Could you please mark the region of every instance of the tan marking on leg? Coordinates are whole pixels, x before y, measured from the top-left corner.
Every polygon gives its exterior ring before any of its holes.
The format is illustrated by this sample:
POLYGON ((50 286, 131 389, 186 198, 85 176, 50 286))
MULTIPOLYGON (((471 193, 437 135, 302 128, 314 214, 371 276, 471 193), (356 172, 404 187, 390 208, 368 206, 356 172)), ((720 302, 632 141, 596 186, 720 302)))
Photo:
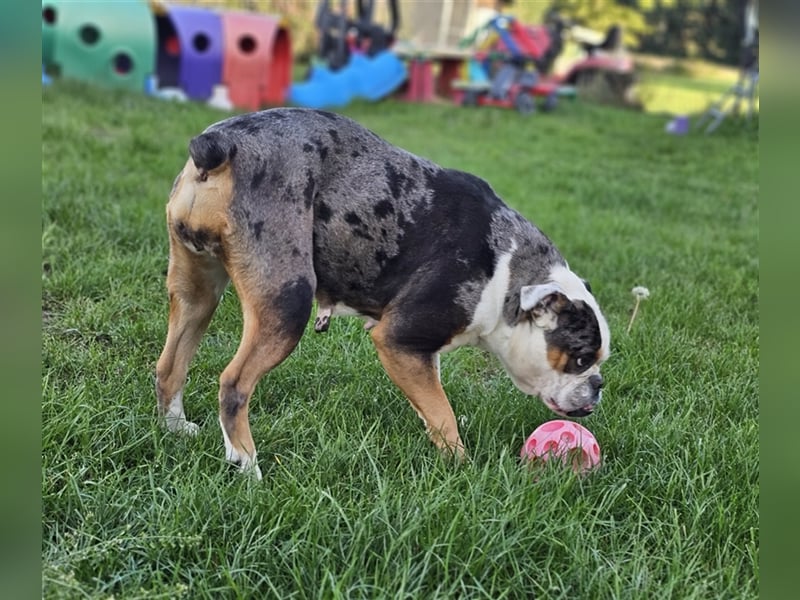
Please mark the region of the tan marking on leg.
POLYGON ((193 430, 195 428, 186 424, 182 406, 182 393, 191 360, 195 354, 201 339, 217 306, 221 295, 228 282, 228 277, 221 263, 216 258, 192 254, 171 234, 170 239, 170 256, 167 279, 167 286, 170 302, 168 331, 164 348, 157 363, 156 371, 157 379, 156 385, 159 413, 171 431, 193 430))
POLYGON ((413 354, 391 345, 386 334, 391 320, 384 317, 371 331, 371 336, 385 370, 394 383, 401 389, 426 425, 427 432, 431 440, 440 450, 454 455, 460 459, 464 457, 464 446, 460 437, 454 413, 447 397, 440 383, 434 356, 424 356, 413 354))

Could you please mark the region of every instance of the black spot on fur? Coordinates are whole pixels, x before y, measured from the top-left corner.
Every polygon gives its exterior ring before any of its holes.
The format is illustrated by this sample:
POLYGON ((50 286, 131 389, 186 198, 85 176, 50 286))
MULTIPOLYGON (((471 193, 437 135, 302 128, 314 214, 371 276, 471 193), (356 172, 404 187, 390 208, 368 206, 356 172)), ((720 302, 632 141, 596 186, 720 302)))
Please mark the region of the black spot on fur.
POLYGON ((365 229, 361 228, 356 228, 353 230, 353 234, 357 237, 371 241, 375 240, 374 239, 365 229))
POLYGON ((235 131, 251 135, 257 134, 261 130, 263 125, 260 121, 253 118, 249 115, 246 115, 237 119, 231 119, 226 126, 235 131))
POLYGON ((251 181, 251 189, 254 191, 260 188, 266 175, 267 169, 266 171, 266 166, 263 166, 253 177, 251 181))
POLYGON ((601 346, 601 335, 598 320, 593 310, 583 301, 577 300, 568 303, 563 307, 558 316, 556 328, 545 333, 545 339, 548 345, 557 348, 569 356, 564 372, 575 374, 584 371, 596 362, 598 352, 601 346), (584 363, 581 367, 577 365, 577 358, 584 358, 584 363))
POLYGON ((353 158, 357 158, 361 155, 360 154, 357 150, 353 150, 350 155, 353 158))
POLYGON ((407 177, 401 172, 390 162, 388 160, 384 163, 387 176, 387 180, 392 196, 396 199, 400 197, 402 193, 405 182, 406 184, 407 177))
POLYGON ((340 144, 340 139, 338 133, 335 129, 329 129, 328 132, 332 139, 335 144, 340 144))
POLYGON ((314 179, 313 174, 311 170, 307 170, 306 175, 307 178, 303 193, 305 206, 308 210, 311 208, 315 194, 316 187, 316 183, 314 179))
POLYGON ((323 222, 328 223, 332 217, 333 213, 330 208, 327 204, 323 202, 319 202, 316 209, 316 217, 323 222))
POLYGON ((360 238, 372 241, 374 239, 367 227, 360 217, 354 212, 350 211, 344 215, 345 222, 351 225, 353 235, 360 238))
POLYGON ((351 211, 345 214, 344 218, 347 223, 354 226, 361 226, 363 223, 360 217, 356 213, 351 211))
POLYGON ((209 232, 203 229, 195 230, 189 229, 183 221, 177 223, 176 231, 178 235, 182 240, 193 244, 198 251, 202 251, 209 238, 209 232))
POLYGON ((270 185, 275 188, 283 187, 285 183, 285 177, 281 172, 277 171, 273 171, 270 177, 270 185))
POLYGON ((312 286, 306 277, 301 276, 284 284, 274 302, 274 306, 280 318, 282 331, 293 338, 300 338, 311 313, 313 294, 312 286))
POLYGON ((316 149, 315 148, 314 146, 308 143, 304 143, 302 147, 303 152, 308 153, 312 152, 316 149))
POLYGON ((333 113, 327 111, 319 110, 314 110, 315 113, 329 120, 333 121, 337 121, 339 120, 339 116, 333 113))
POLYGON ((394 213, 394 207, 392 203, 388 200, 380 200, 374 207, 374 213, 378 218, 383 219, 394 213))
POLYGON ((257 241, 260 241, 264 225, 264 221, 262 220, 251 224, 252 232, 257 241))
POLYGON ((217 235, 213 234, 205 228, 191 229, 183 221, 179 221, 175 227, 176 235, 186 244, 192 245, 197 252, 208 252, 217 256, 221 255, 222 251, 221 238, 217 235))
POLYGON ((245 395, 240 392, 231 384, 223 384, 222 387, 220 396, 220 407, 225 416, 229 418, 234 418, 246 403, 247 399, 245 395))

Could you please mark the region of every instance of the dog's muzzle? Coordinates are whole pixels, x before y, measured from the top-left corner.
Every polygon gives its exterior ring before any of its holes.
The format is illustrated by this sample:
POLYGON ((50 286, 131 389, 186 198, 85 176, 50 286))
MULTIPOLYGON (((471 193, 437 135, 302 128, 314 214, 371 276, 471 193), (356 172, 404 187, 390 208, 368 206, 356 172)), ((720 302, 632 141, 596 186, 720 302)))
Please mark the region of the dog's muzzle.
POLYGON ((602 397, 602 389, 604 382, 602 376, 596 374, 589 377, 588 382, 591 389, 593 398, 591 402, 583 407, 566 413, 570 417, 574 417, 578 418, 587 416, 591 414, 600 402, 602 397))

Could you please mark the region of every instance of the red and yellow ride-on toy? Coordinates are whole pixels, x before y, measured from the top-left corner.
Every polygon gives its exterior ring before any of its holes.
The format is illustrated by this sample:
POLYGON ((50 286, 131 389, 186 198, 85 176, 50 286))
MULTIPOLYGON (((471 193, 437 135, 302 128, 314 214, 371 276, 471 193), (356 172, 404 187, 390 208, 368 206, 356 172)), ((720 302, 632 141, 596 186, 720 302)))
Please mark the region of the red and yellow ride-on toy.
POLYGON ((466 78, 453 84, 456 89, 454 100, 463 105, 515 108, 525 115, 535 111, 537 97, 542 99, 540 103, 543 110, 551 110, 557 106, 559 96, 574 96, 576 91, 600 84, 625 101, 634 82, 634 63, 621 48, 621 29, 616 26, 610 28, 603 39, 592 39, 591 31, 576 27, 557 16, 550 17, 546 25, 525 26, 510 16, 501 15, 491 20, 468 39, 467 44, 478 48, 473 59, 468 62, 466 78), (553 64, 564 48, 564 39, 567 34, 580 44, 585 54, 560 73, 553 73, 553 64))
POLYGON ((484 74, 478 59, 471 59, 467 68, 473 72, 468 80, 454 82, 454 100, 464 106, 492 106, 504 108, 513 108, 525 116, 536 111, 536 98, 540 98, 541 110, 551 110, 557 106, 559 86, 542 79, 536 70, 524 61, 517 59, 503 59, 490 81, 484 74))

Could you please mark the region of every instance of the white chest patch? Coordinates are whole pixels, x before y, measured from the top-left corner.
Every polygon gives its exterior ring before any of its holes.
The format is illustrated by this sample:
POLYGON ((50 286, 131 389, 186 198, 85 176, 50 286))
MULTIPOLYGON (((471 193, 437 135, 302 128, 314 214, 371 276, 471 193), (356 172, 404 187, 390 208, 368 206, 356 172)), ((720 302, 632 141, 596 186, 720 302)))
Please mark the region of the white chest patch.
POLYGON ((442 353, 464 345, 485 346, 485 341, 490 337, 495 337, 502 334, 502 328, 509 329, 502 319, 503 308, 508 289, 510 278, 510 262, 517 243, 512 243, 512 247, 509 252, 501 256, 497 263, 492 277, 482 292, 471 322, 463 332, 453 337, 449 343, 441 349, 442 353))

